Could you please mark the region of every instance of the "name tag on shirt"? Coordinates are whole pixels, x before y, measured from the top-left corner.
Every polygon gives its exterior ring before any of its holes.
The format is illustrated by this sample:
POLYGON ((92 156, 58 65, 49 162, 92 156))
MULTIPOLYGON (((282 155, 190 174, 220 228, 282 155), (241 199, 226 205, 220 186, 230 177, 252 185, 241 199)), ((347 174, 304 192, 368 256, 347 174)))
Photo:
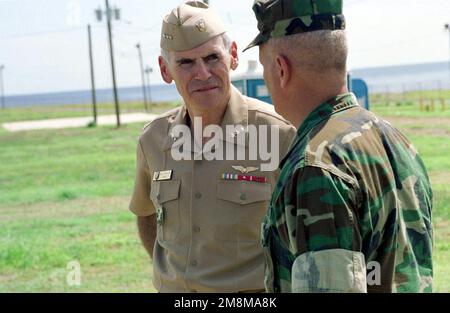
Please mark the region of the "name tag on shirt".
POLYGON ((172 176, 173 170, 165 170, 167 171, 163 171, 155 172, 153 176, 153 181, 162 181, 171 180, 172 176))

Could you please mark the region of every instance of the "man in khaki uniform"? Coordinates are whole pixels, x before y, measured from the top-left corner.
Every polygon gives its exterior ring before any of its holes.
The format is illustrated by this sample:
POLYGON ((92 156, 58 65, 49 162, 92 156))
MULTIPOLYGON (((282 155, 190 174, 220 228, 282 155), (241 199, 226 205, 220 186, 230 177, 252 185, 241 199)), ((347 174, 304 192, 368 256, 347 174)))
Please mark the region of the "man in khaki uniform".
POLYGON ((162 77, 168 83, 175 81, 178 90, 184 101, 183 105, 160 116, 146 126, 137 146, 137 170, 135 187, 129 209, 138 216, 139 233, 144 246, 153 260, 153 284, 159 292, 249 292, 264 291, 264 259, 260 241, 260 226, 278 177, 276 170, 279 160, 283 157, 295 135, 295 128, 274 112, 271 105, 244 96, 231 85, 229 71, 237 68, 237 43, 229 41, 219 16, 203 2, 192 1, 181 5, 164 18, 161 39, 162 55, 159 60, 162 77), (267 143, 276 163, 271 166, 266 154, 261 151, 267 143), (186 134, 186 130, 195 134, 186 134), (207 131, 215 126, 214 131, 207 131))

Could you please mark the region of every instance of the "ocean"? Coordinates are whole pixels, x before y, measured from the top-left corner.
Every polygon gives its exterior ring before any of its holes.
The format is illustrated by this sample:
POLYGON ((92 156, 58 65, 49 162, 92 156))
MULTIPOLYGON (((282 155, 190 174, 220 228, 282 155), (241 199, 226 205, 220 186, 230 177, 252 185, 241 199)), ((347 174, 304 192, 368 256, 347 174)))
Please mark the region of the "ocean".
MULTIPOLYGON (((5 97, 5 107, 20 107, 33 106, 52 105, 79 104, 92 103, 92 99, 91 90, 81 90, 77 91, 73 91, 49 93, 32 94, 8 96, 5 97)), ((152 85, 150 89, 151 102, 161 102, 176 101, 181 99, 174 84, 169 85, 152 85)), ((118 97, 120 102, 143 101, 143 93, 142 86, 135 87, 130 87, 118 88, 118 97)), ((96 89, 96 98, 98 103, 112 103, 114 100, 113 89, 96 89)), ((149 100, 149 93, 147 90, 147 97, 149 100)))
MULTIPOLYGON (((354 69, 350 71, 352 77, 363 79, 367 84, 369 88, 369 93, 375 93, 382 92, 387 93, 420 90, 450 89, 450 66, 449 62, 437 62, 431 63, 368 68, 354 69)), ((21 107, 28 106, 91 103, 91 90, 73 91, 49 93, 5 96, 5 107, 21 107)), ((151 85, 151 97, 153 102, 174 101, 181 100, 174 84, 166 85, 151 85)), ((134 87, 118 88, 119 101, 123 102, 136 101, 143 101, 143 94, 141 85, 134 87)), ((96 92, 97 102, 113 102, 113 94, 112 89, 98 89, 96 92)))
POLYGON ((450 62, 436 62, 434 63, 429 63, 405 65, 371 68, 355 69, 350 71, 352 78, 362 78, 369 87, 369 93, 380 92, 396 92, 422 90, 429 90, 450 89, 450 62))

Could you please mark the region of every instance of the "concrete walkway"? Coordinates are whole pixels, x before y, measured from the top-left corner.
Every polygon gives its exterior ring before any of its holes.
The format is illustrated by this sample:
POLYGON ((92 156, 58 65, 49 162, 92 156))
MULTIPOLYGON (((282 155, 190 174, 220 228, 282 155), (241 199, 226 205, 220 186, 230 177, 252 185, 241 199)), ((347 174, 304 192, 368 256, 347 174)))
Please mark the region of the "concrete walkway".
MULTIPOLYGON (((13 132, 43 129, 54 129, 73 128, 86 127, 89 123, 93 121, 93 117, 80 117, 78 118, 67 118, 53 119, 29 121, 24 121, 8 123, 4 123, 3 126, 7 131, 13 132)), ((154 119, 157 115, 144 113, 131 113, 127 114, 121 114, 120 117, 121 124, 135 123, 140 122, 149 122, 154 119)), ((102 116, 98 116, 97 123, 99 125, 116 125, 116 115, 106 115, 102 116)))

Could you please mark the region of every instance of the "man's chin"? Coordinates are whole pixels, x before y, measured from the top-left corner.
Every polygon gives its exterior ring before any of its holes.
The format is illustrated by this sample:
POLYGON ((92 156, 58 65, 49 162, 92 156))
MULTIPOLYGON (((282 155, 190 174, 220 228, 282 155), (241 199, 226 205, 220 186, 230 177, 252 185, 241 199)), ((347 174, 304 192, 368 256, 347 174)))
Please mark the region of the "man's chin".
POLYGON ((196 101, 193 103, 196 108, 200 110, 211 110, 217 107, 219 103, 213 99, 209 99, 211 100, 201 101, 196 101))
POLYGON ((194 103, 198 106, 207 106, 205 105, 213 106, 217 104, 222 101, 223 97, 222 94, 214 91, 210 92, 206 92, 196 93, 192 98, 194 103))

